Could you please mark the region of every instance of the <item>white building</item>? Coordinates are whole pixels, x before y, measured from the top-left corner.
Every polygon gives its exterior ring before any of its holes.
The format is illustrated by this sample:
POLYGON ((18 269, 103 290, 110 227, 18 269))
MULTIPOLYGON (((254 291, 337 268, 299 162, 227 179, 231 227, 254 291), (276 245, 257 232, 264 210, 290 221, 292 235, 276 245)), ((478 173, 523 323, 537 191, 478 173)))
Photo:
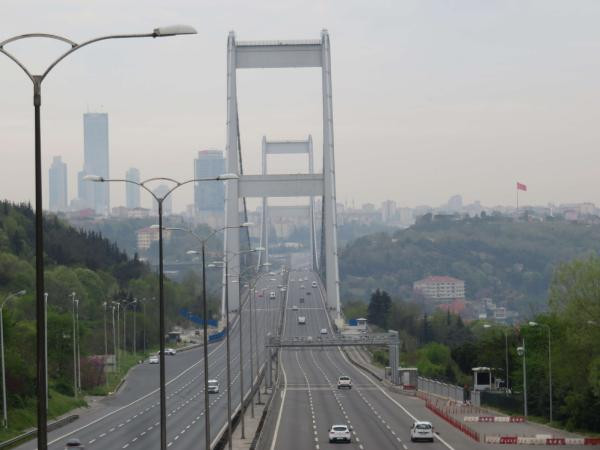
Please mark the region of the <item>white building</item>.
POLYGON ((465 299, 465 282, 462 280, 447 276, 430 276, 413 283, 413 290, 420 293, 427 298, 437 300, 460 299, 465 299))
MULTIPOLYGON (((159 228, 146 227, 141 229, 136 232, 137 238, 137 247, 138 251, 147 251, 150 247, 153 242, 157 242, 159 239, 159 228)), ((171 236, 171 230, 163 230, 163 240, 169 240, 171 236)))

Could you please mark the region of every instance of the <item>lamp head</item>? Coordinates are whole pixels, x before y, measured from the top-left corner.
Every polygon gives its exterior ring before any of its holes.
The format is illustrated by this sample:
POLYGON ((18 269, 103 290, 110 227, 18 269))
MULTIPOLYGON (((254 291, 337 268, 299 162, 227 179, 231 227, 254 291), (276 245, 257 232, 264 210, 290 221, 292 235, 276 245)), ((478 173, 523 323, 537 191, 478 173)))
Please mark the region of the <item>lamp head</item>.
POLYGON ((538 324, 538 323, 533 321, 529 321, 528 325, 529 324, 531 326, 537 326, 538 324))
POLYGON ((196 29, 188 25, 170 25, 172 26, 167 26, 155 28, 152 33, 154 37, 166 37, 171 36, 182 35, 197 34, 196 29))
POLYGON ((199 252, 195 250, 190 250, 186 251, 186 254, 191 255, 195 255, 199 254, 199 252))
POLYGON ((245 222, 241 224, 240 227, 250 227, 254 225, 254 223, 250 222, 245 222))

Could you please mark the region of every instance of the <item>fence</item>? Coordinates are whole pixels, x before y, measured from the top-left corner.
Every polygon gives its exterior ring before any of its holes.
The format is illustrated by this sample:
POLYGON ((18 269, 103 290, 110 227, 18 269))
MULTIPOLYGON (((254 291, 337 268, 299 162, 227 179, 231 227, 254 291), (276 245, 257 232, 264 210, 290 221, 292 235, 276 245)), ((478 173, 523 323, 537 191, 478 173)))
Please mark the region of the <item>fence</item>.
POLYGON ((418 377, 418 391, 425 392, 434 395, 452 400, 461 403, 465 401, 465 397, 464 388, 454 385, 443 383, 439 381, 422 377, 418 377))

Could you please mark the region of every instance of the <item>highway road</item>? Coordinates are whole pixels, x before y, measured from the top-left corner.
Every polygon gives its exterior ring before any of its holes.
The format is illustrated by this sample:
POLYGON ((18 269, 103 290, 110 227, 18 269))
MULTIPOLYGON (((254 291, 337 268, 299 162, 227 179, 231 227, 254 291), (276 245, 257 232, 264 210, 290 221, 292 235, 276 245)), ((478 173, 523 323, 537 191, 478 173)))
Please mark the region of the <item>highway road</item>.
MULTIPOLYGON (((351 364, 338 348, 325 348, 319 349, 302 348, 281 350, 281 368, 284 385, 281 396, 282 407, 274 413, 265 430, 269 436, 263 448, 268 450, 283 449, 297 450, 339 448, 339 445, 355 449, 409 449, 424 448, 439 450, 490 448, 489 444, 477 443, 427 410, 423 401, 417 398, 388 392, 375 380, 351 364), (411 443, 409 430, 414 420, 427 420, 432 422, 437 433, 434 443, 411 443), (329 444, 328 429, 332 424, 346 424, 352 427, 353 442, 349 444, 329 444), (352 379, 354 387, 350 390, 337 390, 337 380, 340 375, 349 375, 352 379)), ((326 329, 328 334, 333 332, 329 318, 325 310, 321 288, 311 288, 312 281, 319 281, 316 275, 308 271, 291 271, 289 277, 290 281, 285 314, 283 336, 318 339, 321 329, 326 329), (306 325, 298 325, 298 316, 306 316, 306 325)), ((503 449, 520 447, 502 444, 503 449)))
MULTIPOLYGON (((159 366, 145 363, 133 368, 119 392, 100 401, 98 405, 83 413, 78 420, 49 434, 48 440, 50 449, 63 449, 68 439, 77 437, 87 449, 114 449, 159 448, 160 436, 160 417, 158 384, 159 366)), ((205 437, 203 350, 199 347, 171 356, 166 356, 167 394, 167 440, 169 448, 193 449, 203 447, 205 437)), ((279 321, 283 295, 276 285, 282 284, 282 275, 265 275, 258 280, 255 304, 257 309, 255 330, 259 329, 258 342, 258 365, 263 365, 265 361, 265 333, 274 331, 279 321), (276 291, 276 299, 269 300, 269 291, 276 291)), ((227 420, 226 346, 224 341, 209 345, 209 377, 219 379, 220 393, 210 395, 210 411, 211 441, 215 441, 217 434, 225 429, 227 420)), ((240 406, 240 361, 239 316, 233 313, 231 334, 232 412, 240 406)), ((244 391, 248 392, 250 388, 250 342, 249 302, 245 301, 242 318, 244 377, 244 391)), ((29 449, 37 448, 34 440, 18 448, 29 449)))

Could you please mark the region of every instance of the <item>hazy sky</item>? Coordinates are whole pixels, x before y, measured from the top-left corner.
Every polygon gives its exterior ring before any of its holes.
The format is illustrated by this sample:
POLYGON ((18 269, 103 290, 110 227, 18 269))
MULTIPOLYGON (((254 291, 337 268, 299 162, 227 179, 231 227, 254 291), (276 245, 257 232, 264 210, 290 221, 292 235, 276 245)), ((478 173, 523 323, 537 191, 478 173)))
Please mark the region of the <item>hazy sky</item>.
MULTIPOLYGON (((131 165, 140 169, 143 178, 161 175, 184 180, 193 177, 193 159, 199 149, 224 148, 226 115, 226 39, 232 29, 239 40, 282 39, 316 39, 325 27, 331 35, 335 140, 338 200, 359 203, 394 199, 401 205, 440 204, 457 192, 468 202, 479 200, 486 205, 513 204, 517 179, 530 187, 520 203, 600 201, 600 3, 596 0, 492 0, 336 1, 282 0, 85 0, 2 0, 0 8, 0 41, 15 34, 35 32, 58 33, 78 41, 105 34, 147 32, 160 25, 187 23, 199 29, 197 36, 105 42, 80 50, 61 63, 43 84, 42 117, 45 204, 48 199, 47 170, 54 155, 62 155, 69 169, 69 199, 76 195, 76 174, 83 165, 83 112, 103 111, 109 114, 111 176, 123 176, 131 165)), ((312 133, 321 158, 321 89, 319 68, 238 71, 239 110, 245 172, 256 173, 259 169, 261 138, 301 138, 312 133)), ((31 84, 15 64, 0 54, 0 197, 18 201, 33 199, 33 116, 31 84)), ((32 39, 5 47, 32 67, 41 69, 66 46, 44 40, 32 39)), ((305 169, 303 158, 277 159, 273 168, 297 173, 305 169)), ((192 188, 177 193, 173 200, 176 211, 193 201, 192 188)), ((111 186, 112 206, 124 204, 124 185, 111 186)))

